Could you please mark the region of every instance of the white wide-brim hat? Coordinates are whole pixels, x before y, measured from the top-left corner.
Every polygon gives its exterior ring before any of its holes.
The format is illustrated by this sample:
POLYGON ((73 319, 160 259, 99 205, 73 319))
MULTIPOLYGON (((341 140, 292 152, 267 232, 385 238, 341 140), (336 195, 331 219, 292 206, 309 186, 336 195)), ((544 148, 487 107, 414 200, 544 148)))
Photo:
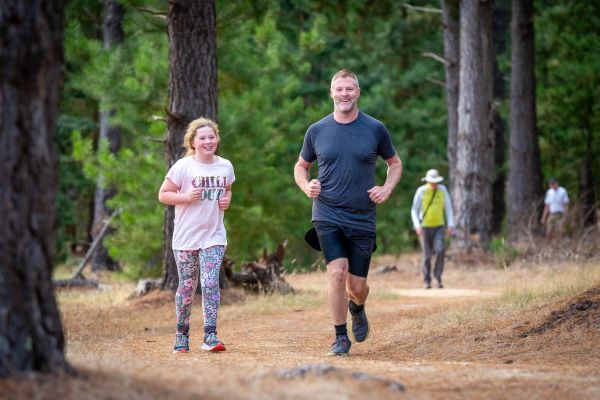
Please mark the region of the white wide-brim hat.
POLYGON ((427 171, 426 176, 421 179, 423 181, 430 183, 438 183, 443 181, 445 179, 441 176, 440 176, 438 171, 434 169, 431 169, 427 171))

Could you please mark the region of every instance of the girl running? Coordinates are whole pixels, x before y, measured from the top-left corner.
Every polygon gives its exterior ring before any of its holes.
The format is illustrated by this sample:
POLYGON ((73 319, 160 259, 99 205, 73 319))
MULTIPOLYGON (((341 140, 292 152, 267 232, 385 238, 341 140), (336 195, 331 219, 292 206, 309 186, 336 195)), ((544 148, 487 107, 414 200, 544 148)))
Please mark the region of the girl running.
POLYGON ((175 205, 174 231, 172 245, 178 271, 179 282, 175 298, 176 302, 177 327, 173 349, 173 353, 184 353, 189 351, 189 330, 190 318, 199 276, 201 281, 204 324, 204 341, 201 349, 209 351, 225 351, 225 346, 217 336, 217 314, 220 301, 219 274, 227 243, 224 222, 224 211, 229 207, 232 195, 231 186, 235 179, 234 170, 230 161, 215 154, 220 140, 218 126, 213 120, 200 118, 190 122, 184 137, 184 144, 187 151, 185 156, 177 161, 169 170, 159 192, 159 201, 167 205, 175 205))

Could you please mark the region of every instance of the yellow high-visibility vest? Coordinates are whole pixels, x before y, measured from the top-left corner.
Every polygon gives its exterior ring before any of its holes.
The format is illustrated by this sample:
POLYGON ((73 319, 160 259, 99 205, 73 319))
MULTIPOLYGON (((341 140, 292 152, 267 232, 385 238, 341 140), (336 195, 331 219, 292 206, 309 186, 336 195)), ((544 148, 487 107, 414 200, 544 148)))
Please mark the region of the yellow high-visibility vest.
POLYGON ((427 185, 422 197, 422 209, 423 213, 426 213, 421 225, 424 227, 435 227, 445 225, 444 216, 444 192, 438 188, 435 192, 435 196, 431 202, 431 199, 434 194, 434 189, 427 185), (428 211, 426 212, 428 205, 429 205, 428 211))

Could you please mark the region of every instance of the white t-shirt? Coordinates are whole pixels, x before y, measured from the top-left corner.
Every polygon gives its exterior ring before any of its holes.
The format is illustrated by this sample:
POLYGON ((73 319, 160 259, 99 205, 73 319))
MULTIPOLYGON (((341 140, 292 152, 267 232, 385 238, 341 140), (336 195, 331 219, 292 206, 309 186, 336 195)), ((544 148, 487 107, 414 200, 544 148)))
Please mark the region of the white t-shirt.
POLYGON ((212 164, 204 164, 197 161, 191 156, 187 156, 178 160, 169 170, 166 177, 179 187, 179 193, 186 193, 195 187, 203 188, 199 199, 191 203, 180 204, 175 206, 174 231, 173 235, 172 248, 178 250, 191 250, 204 249, 216 245, 227 245, 226 232, 223 221, 225 211, 219 208, 218 199, 225 194, 226 187, 232 184, 235 180, 234 170, 230 161, 221 157, 217 157, 217 161, 212 164))
POLYGON ((549 212, 552 214, 559 212, 563 214, 565 210, 565 206, 569 201, 568 195, 565 188, 559 186, 556 190, 552 188, 548 189, 545 196, 544 202, 549 208, 549 212))

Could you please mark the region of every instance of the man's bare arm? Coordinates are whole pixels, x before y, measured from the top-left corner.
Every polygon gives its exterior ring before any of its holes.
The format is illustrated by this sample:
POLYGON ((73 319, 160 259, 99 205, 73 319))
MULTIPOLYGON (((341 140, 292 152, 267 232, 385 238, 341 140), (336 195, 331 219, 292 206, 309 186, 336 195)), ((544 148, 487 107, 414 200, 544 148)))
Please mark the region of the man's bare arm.
POLYGON ((320 182, 316 179, 310 180, 310 168, 313 165, 300 157, 294 167, 294 178, 296 183, 301 190, 310 198, 316 198, 320 193, 321 187, 320 182))
POLYGON ((368 190, 369 196, 372 201, 377 204, 380 204, 387 201, 391 193, 401 179, 403 169, 402 162, 397 154, 386 160, 388 167, 387 175, 385 183, 381 186, 375 186, 368 190))

